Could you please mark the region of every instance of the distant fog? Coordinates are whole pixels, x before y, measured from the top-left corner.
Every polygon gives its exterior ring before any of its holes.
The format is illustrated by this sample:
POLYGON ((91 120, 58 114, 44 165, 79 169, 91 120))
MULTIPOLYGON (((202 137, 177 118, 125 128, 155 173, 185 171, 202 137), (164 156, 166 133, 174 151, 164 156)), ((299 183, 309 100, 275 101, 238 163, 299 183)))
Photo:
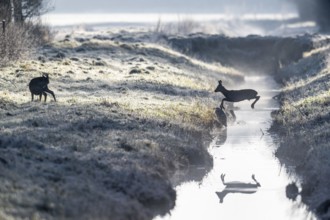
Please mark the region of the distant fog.
POLYGON ((330 0, 291 0, 291 2, 295 3, 297 7, 300 17, 303 20, 311 20, 316 22, 319 26, 321 30, 321 31, 328 32, 330 31, 330 0))
POLYGON ((267 13, 273 13, 280 12, 284 10, 290 10, 293 8, 291 3, 286 0, 191 0, 187 1, 185 0, 92 0, 94 1, 86 0, 52 0, 55 7, 54 13, 72 13, 76 12, 83 13, 106 13, 110 12, 129 13, 221 13, 225 12, 240 13, 252 13, 250 12, 258 13, 262 12, 267 13))
POLYGON ((78 13, 101 13, 105 14, 116 13, 154 13, 187 14, 192 13, 205 14, 209 13, 214 14, 236 15, 235 19, 242 15, 251 14, 277 14, 282 15, 295 13, 299 15, 302 21, 313 21, 320 27, 321 31, 330 31, 330 0, 188 0, 106 0, 49 0, 55 6, 51 14, 78 13))

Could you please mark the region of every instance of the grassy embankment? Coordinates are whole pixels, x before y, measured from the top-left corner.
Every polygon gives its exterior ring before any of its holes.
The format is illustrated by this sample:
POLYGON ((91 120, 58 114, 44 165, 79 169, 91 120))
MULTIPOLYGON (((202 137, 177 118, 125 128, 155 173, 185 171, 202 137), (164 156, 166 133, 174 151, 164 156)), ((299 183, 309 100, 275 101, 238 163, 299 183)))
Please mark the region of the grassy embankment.
POLYGON ((302 185, 302 200, 320 215, 324 214, 320 208, 322 203, 329 199, 330 191, 329 185, 330 179, 330 131, 330 73, 329 44, 324 44, 323 46, 308 52, 304 53, 304 57, 297 62, 286 67, 281 70, 277 78, 283 85, 283 90, 279 96, 281 107, 279 111, 274 113, 274 123, 273 127, 280 135, 281 140, 279 148, 276 153, 279 158, 287 165, 293 167, 301 179, 302 185))
POLYGON ((294 37, 270 37, 250 36, 243 38, 230 38, 223 36, 215 36, 207 37, 198 35, 187 38, 174 38, 170 39, 174 47, 188 54, 193 54, 231 66, 247 74, 252 73, 270 74, 275 76, 276 80, 283 85, 283 91, 278 97, 282 108, 273 114, 274 122, 272 129, 279 133, 281 140, 280 146, 276 153, 279 159, 289 167, 293 167, 302 181, 302 200, 313 209, 320 210, 330 203, 330 190, 329 186, 330 178, 330 149, 329 145, 330 137, 330 60, 329 56, 330 48, 328 39, 320 36, 311 36, 307 35, 294 37))
POLYGON ((163 214, 175 206, 175 194, 171 182, 177 171, 196 165, 211 166, 213 161, 207 151, 208 131, 215 124, 214 109, 221 100, 213 92, 219 78, 230 83, 242 78, 235 70, 217 65, 208 64, 176 52, 165 46, 132 40, 125 43, 113 38, 111 32, 105 32, 100 35, 88 33, 71 34, 40 49, 36 55, 36 59, 17 62, 1 68, 0 115, 0 167, 1 171, 0 200, 0 218, 62 219, 69 218, 89 219, 93 218, 106 219, 150 219, 157 214, 163 214), (31 102, 27 84, 31 78, 40 76, 43 71, 50 74, 49 88, 55 92, 58 102, 51 101, 52 97, 48 96, 47 102, 31 102))

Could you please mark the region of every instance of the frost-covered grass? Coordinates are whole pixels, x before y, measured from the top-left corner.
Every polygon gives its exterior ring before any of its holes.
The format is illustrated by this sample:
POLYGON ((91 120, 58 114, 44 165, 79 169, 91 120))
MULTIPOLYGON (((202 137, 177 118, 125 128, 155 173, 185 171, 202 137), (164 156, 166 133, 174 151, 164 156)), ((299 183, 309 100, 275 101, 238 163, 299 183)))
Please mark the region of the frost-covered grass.
POLYGON ((330 75, 329 48, 326 44, 322 49, 316 49, 297 62, 283 69, 278 78, 284 83, 283 91, 279 97, 281 104, 281 109, 274 114, 275 123, 273 127, 279 132, 282 138, 280 147, 277 152, 277 156, 284 161, 295 167, 298 174, 302 179, 302 200, 309 205, 312 210, 317 207, 324 201, 329 198, 330 192, 329 184, 330 180, 330 165, 329 161, 330 151, 330 132, 330 75))
MULTIPOLYGON (((185 169, 192 165, 202 165, 208 167, 212 166, 212 159, 206 150, 210 131, 215 121, 214 109, 220 101, 213 91, 219 78, 230 83, 241 77, 235 70, 199 61, 174 51, 168 47, 132 39, 128 42, 113 38, 110 32, 104 32, 100 34, 70 34, 40 49, 36 58, 16 63, 1 69, 0 92, 0 219, 150 219, 157 214, 164 214, 174 207, 176 197, 170 181, 178 170, 185 169), (43 71, 50 74, 49 88, 54 91, 58 102, 54 102, 49 95, 46 103, 37 101, 31 102, 31 97, 27 86, 30 79, 40 76, 43 71)), ((123 38, 126 32, 121 32, 123 38)))

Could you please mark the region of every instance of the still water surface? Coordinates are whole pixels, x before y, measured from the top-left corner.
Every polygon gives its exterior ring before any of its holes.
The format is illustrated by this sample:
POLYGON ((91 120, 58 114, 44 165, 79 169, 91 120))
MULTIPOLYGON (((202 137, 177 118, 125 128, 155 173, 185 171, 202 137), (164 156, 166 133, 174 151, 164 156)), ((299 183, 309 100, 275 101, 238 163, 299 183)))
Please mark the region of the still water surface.
POLYGON ((277 85, 268 77, 251 77, 246 79, 246 83, 240 87, 245 88, 253 88, 257 90, 261 98, 256 104, 254 110, 249 106, 252 102, 246 101, 235 104, 236 121, 226 129, 217 132, 214 139, 209 148, 210 153, 214 156, 214 168, 205 176, 201 182, 186 182, 176 187, 177 193, 177 197, 176 206, 169 215, 161 218, 157 216, 156 220, 178 220, 187 219, 192 220, 203 219, 212 220, 227 219, 231 220, 242 219, 265 220, 263 219, 290 220, 302 220, 315 219, 312 213, 308 212, 305 206, 300 203, 299 198, 294 202, 286 198, 285 191, 285 186, 295 180, 294 176, 288 174, 285 168, 280 165, 279 161, 275 158, 274 153, 276 146, 272 137, 268 134, 267 130, 270 126, 272 122, 270 114, 274 110, 278 108, 277 102, 272 97, 279 93, 277 85), (226 175, 224 180, 227 182, 236 181, 255 184, 251 177, 253 173, 256 179, 262 186, 248 189, 249 194, 243 193, 228 193, 223 197, 223 201, 221 204, 216 192, 222 192, 225 188, 220 177, 222 173, 226 175))

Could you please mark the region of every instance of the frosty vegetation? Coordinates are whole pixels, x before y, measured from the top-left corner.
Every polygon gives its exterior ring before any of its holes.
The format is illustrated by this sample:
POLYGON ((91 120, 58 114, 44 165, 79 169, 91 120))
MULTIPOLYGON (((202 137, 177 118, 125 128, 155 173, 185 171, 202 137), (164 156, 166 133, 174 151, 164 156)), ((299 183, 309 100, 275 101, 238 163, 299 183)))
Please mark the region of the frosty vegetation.
POLYGON ((36 47, 50 40, 51 36, 49 28, 40 24, 38 19, 40 15, 45 13, 50 10, 47 0, 2 0, 0 3, 0 20, 1 24, 0 33, 0 66, 6 66, 17 60, 27 58, 36 51, 36 47))
MULTIPOLYGON (((212 165, 212 159, 207 151, 210 128, 221 126, 213 112, 220 103, 219 97, 213 93, 219 79, 227 85, 242 82, 243 74, 262 73, 274 75, 284 88, 283 93, 278 97, 281 103, 281 110, 273 113, 275 121, 273 130, 280 134, 281 145, 276 154, 286 164, 294 167, 301 179, 303 201, 316 211, 328 200, 329 164, 329 81, 329 41, 325 38, 306 35, 294 38, 268 37, 253 36, 232 38, 221 35, 194 34, 178 37, 178 32, 168 33, 165 29, 174 29, 170 26, 164 27, 159 25, 154 33, 137 30, 117 30, 93 31, 77 30, 70 32, 61 30, 52 42, 48 30, 27 25, 19 29, 13 25, 7 26, 6 35, 1 35, 0 56, 1 88, 0 99, 0 219, 109 219, 150 219, 159 214, 163 215, 174 207, 176 195, 173 187, 188 177, 179 175, 195 166, 203 166, 206 170, 194 179, 200 180, 212 165), (41 76, 45 72, 49 74, 49 86, 56 93, 57 103, 49 99, 46 103, 31 100, 28 82, 33 78, 41 76), (39 40, 50 41, 38 49, 39 40), (44 36, 45 40, 38 38, 32 36, 44 36)), ((195 22, 185 21, 177 25, 177 30, 186 35, 193 30, 205 31, 195 22)))
POLYGON ((302 188, 301 196, 303 202, 307 204, 311 210, 321 217, 326 217, 330 214, 326 212, 329 202, 329 189, 328 184, 330 180, 329 147, 330 95, 329 91, 330 85, 330 78, 329 37, 321 35, 306 35, 294 37, 267 37, 253 36, 233 38, 222 36, 207 36, 199 34, 186 37, 173 37, 169 39, 173 47, 187 54, 206 60, 216 61, 236 68, 246 75, 258 73, 272 75, 283 87, 283 92, 276 98, 280 100, 281 108, 278 112, 273 112, 274 122, 271 130, 279 135, 280 146, 277 150, 276 155, 294 174, 298 174, 302 188))
POLYGON ((207 63, 175 51, 164 45, 152 43, 153 35, 137 32, 133 34, 125 31, 90 32, 78 31, 74 33, 60 33, 54 42, 40 48, 35 58, 14 63, 1 69, 0 114, 0 168, 1 172, 0 199, 0 218, 11 219, 109 219, 151 219, 158 214, 164 214, 174 207, 176 196, 173 185, 183 180, 178 173, 198 164, 204 166, 206 172, 212 165, 212 159, 207 151, 209 139, 209 129, 220 124, 215 120, 214 109, 220 102, 213 92, 219 78, 229 84, 243 79, 238 71, 217 64, 207 63), (50 99, 46 102, 32 101, 28 83, 32 78, 41 76, 43 72, 49 73, 49 86, 56 94, 57 103, 50 99))
POLYGON ((283 84, 284 90, 279 97, 281 104, 281 109, 274 114, 275 122, 273 129, 280 133, 281 138, 281 145, 277 152, 277 156, 281 159, 282 162, 294 167, 294 171, 301 177, 302 189, 301 193, 303 202, 307 204, 322 218, 326 218, 326 209, 320 209, 329 199, 330 165, 329 161, 330 153, 329 143, 330 139, 330 74, 329 39, 319 36, 310 39, 313 43, 313 49, 305 53, 303 58, 296 63, 290 65, 280 70, 276 78, 283 84))

